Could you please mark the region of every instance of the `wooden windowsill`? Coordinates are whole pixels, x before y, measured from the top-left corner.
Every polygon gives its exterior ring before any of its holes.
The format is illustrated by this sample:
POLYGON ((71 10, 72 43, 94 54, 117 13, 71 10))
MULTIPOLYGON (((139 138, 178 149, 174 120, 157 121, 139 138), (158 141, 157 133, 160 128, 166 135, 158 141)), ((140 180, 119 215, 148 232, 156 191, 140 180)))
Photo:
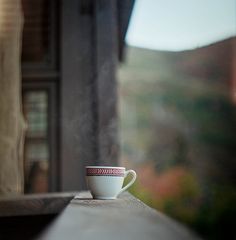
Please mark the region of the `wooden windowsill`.
POLYGON ((67 240, 74 239, 89 240, 100 239, 105 240, 109 239, 118 240, 122 239, 149 240, 169 240, 176 239, 187 240, 200 239, 191 232, 188 229, 171 219, 151 208, 146 205, 128 193, 124 193, 116 200, 93 200, 88 192, 82 192, 73 199, 64 210, 40 236, 38 239, 57 240, 67 240))

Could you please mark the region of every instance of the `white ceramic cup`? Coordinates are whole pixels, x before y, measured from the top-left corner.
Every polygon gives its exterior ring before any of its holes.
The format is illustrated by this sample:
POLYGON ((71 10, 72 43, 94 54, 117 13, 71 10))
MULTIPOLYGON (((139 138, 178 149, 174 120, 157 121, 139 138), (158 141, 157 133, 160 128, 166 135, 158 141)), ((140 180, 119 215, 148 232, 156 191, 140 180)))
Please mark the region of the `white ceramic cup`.
POLYGON ((86 175, 87 185, 94 199, 116 199, 120 193, 124 192, 126 190, 135 182, 136 176, 136 172, 133 170, 128 170, 126 171, 124 167, 120 167, 98 166, 87 166, 86 169, 86 175), (132 176, 132 178, 128 184, 122 188, 125 177, 129 174, 133 175, 132 176))

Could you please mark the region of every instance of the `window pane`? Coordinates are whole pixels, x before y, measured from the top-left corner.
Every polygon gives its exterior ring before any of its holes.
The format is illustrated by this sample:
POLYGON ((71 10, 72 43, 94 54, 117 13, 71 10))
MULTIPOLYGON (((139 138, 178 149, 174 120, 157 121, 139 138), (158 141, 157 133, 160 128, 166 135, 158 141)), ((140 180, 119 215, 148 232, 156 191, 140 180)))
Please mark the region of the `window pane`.
POLYGON ((46 91, 25 91, 23 97, 23 105, 25 117, 27 122, 28 126, 26 134, 25 151, 25 192, 48 192, 48 179, 49 157, 48 129, 48 96, 46 91))
POLYGON ((47 161, 49 156, 48 148, 47 143, 46 141, 40 141, 37 143, 34 142, 29 140, 26 146, 26 149, 25 154, 27 157, 27 163, 28 165, 32 165, 34 162, 41 161, 47 161))
POLYGON ((44 139, 47 135, 47 121, 48 117, 47 106, 48 99, 47 98, 47 93, 42 91, 43 92, 27 92, 24 97, 24 105, 25 115, 28 125, 27 137, 44 137, 44 139))

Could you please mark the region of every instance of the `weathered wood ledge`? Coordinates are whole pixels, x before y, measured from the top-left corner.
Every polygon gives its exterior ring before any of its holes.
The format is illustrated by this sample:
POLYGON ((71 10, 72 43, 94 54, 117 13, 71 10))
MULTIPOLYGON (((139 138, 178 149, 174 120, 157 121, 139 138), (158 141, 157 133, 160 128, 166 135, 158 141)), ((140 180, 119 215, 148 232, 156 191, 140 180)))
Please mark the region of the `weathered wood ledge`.
POLYGON ((38 215, 57 214, 61 212, 70 202, 77 194, 74 192, 67 193, 58 193, 36 194, 15 195, 7 196, 0 196, 0 217, 28 216, 32 215, 33 216, 38 215))
POLYGON ((74 239, 89 240, 100 239, 104 240, 109 239, 118 240, 122 239, 149 240, 170 240, 174 239, 189 240, 200 239, 182 225, 149 207, 128 193, 127 192, 123 194, 116 200, 93 200, 88 192, 82 192, 75 197, 62 212, 37 239, 58 240, 67 240, 74 239))

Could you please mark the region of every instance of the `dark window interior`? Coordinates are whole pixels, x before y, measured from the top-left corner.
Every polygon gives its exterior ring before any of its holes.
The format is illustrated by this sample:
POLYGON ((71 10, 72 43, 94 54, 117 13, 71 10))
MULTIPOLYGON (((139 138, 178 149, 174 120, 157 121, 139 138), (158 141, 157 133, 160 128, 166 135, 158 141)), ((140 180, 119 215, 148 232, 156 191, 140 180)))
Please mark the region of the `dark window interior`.
POLYGON ((49 7, 48 2, 50 1, 44 0, 36 0, 32 1, 28 0, 23 0, 22 2, 23 6, 24 18, 23 41, 22 61, 30 63, 35 62, 39 63, 44 61, 48 58, 50 47, 50 33, 51 31, 49 7))
POLYGON ((23 97, 24 114, 28 125, 25 142, 25 172, 27 173, 26 180, 26 192, 44 192, 48 191, 48 179, 49 157, 49 150, 48 127, 48 93, 44 90, 40 90, 36 91, 25 91, 23 97))
POLYGON ((58 70, 55 59, 58 57, 57 49, 58 41, 56 36, 57 32, 57 18, 58 10, 55 6, 57 1, 51 0, 22 0, 24 19, 22 51, 23 105, 24 114, 27 125, 24 160, 25 166, 25 193, 37 193, 57 190, 57 184, 55 180, 56 176, 52 176, 52 172, 56 170, 56 154, 57 148, 56 129, 57 121, 55 117, 57 114, 57 102, 56 93, 58 86, 58 70))

